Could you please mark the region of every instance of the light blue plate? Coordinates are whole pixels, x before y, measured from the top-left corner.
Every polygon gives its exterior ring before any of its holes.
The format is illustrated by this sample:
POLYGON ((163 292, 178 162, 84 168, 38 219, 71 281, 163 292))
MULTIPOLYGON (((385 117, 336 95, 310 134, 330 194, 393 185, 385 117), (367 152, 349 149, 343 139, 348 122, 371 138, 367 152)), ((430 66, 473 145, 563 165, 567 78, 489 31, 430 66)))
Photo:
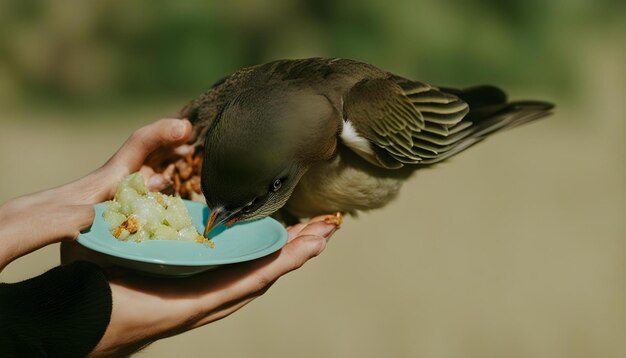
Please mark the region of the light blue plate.
MULTIPOLYGON (((117 240, 111 233, 101 215, 107 206, 103 203, 95 205, 95 219, 90 229, 81 233, 77 239, 78 243, 92 250, 109 255, 109 263, 153 274, 172 276, 187 276, 213 268, 219 265, 248 261, 268 255, 280 249, 287 241, 288 234, 281 224, 270 217, 255 221, 236 224, 228 228, 223 225, 218 225, 209 234, 215 244, 215 248, 210 248, 207 244, 167 240, 147 240, 142 242, 124 241, 117 240)), ((194 226, 202 233, 210 210, 205 204, 184 200, 191 215, 194 226)))

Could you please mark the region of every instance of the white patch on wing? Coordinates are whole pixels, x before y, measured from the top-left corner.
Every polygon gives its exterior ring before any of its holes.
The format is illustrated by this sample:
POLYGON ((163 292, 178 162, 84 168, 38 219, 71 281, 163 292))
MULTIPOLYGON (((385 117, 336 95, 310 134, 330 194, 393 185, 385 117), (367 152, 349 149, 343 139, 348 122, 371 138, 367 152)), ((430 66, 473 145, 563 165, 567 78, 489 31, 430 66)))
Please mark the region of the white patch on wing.
POLYGON ((373 157, 374 153, 371 147, 371 143, 366 139, 359 135, 349 120, 345 120, 343 124, 343 128, 340 136, 344 144, 356 152, 365 154, 373 157))

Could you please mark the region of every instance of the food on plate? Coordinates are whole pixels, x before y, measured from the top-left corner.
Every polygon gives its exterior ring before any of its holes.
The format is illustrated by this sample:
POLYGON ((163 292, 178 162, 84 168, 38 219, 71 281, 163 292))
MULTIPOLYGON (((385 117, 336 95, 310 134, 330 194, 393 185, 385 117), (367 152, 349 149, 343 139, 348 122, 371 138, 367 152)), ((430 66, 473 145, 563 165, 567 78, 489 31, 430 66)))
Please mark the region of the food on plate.
POLYGON ((158 192, 150 192, 145 185, 143 175, 138 172, 124 178, 118 187, 113 200, 106 202, 107 208, 103 213, 103 218, 107 224, 113 236, 120 240, 132 240, 138 242, 146 240, 171 240, 188 241, 208 244, 210 248, 214 246, 213 242, 200 235, 192 222, 191 217, 181 197, 168 195, 158 192))
POLYGON ((201 201, 203 197, 201 193, 200 180, 200 174, 202 165, 203 151, 199 149, 192 155, 188 155, 177 160, 174 164, 174 170, 172 176, 172 185, 174 194, 179 195, 183 198, 192 200, 201 201))

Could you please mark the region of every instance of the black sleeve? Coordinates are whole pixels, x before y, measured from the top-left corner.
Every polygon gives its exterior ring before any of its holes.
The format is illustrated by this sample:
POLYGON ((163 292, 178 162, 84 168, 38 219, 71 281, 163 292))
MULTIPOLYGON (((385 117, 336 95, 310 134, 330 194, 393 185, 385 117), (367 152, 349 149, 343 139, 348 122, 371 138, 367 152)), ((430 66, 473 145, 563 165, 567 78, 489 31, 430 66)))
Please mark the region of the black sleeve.
POLYGON ((110 287, 104 274, 98 266, 87 262, 76 262, 69 265, 57 267, 37 277, 13 284, 0 284, 0 357, 84 357, 95 347, 103 335, 109 322, 112 308, 112 299, 110 287))

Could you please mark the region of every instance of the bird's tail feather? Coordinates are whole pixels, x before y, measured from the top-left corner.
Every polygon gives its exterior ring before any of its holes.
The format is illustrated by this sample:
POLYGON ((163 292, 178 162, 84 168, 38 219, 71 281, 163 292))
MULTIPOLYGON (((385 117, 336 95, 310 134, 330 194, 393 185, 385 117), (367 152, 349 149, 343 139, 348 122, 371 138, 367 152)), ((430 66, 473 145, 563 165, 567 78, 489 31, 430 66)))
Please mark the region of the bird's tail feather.
POLYGON ((448 151, 430 161, 421 162, 425 164, 434 164, 442 161, 464 150, 481 141, 493 133, 506 129, 513 128, 526 123, 548 116, 551 112, 553 105, 549 103, 540 101, 523 101, 507 102, 506 96, 502 90, 492 86, 479 86, 461 90, 445 88, 439 88, 444 92, 453 93, 469 104, 470 111, 463 120, 473 122, 471 133, 448 151))

